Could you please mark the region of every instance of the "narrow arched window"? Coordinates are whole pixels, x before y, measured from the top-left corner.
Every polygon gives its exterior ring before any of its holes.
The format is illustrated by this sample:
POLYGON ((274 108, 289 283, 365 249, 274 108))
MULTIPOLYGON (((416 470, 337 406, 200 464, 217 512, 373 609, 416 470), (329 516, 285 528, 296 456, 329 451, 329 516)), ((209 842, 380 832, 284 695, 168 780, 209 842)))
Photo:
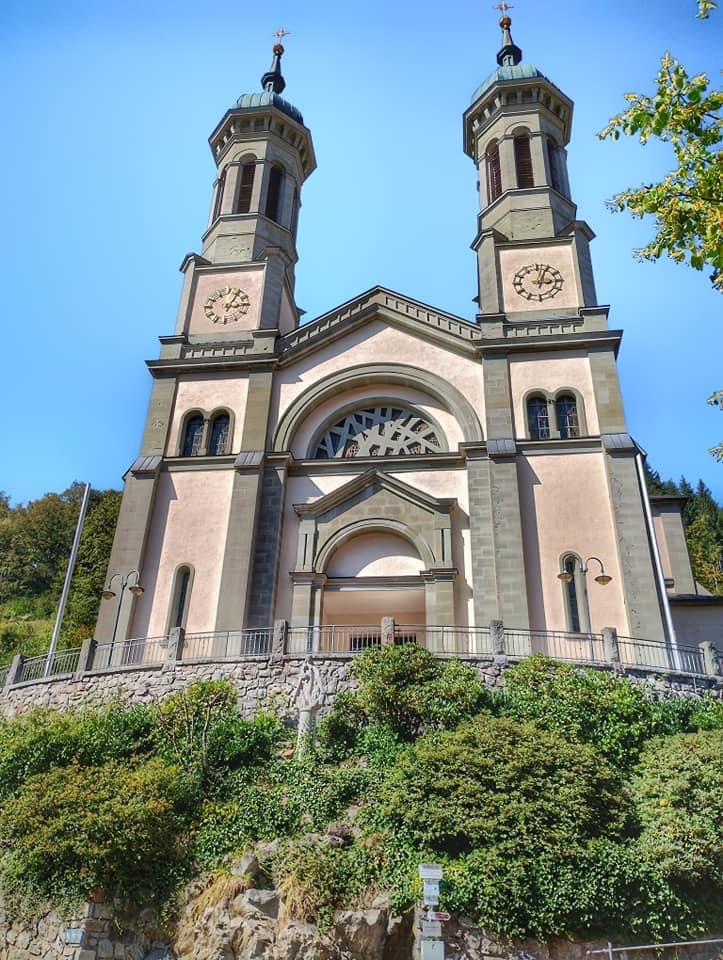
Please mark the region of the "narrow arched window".
POLYGON ((250 212, 252 193, 256 167, 255 163, 252 161, 245 163, 241 166, 236 206, 235 212, 242 214, 250 212))
POLYGON ((527 411, 528 425, 530 438, 536 440, 549 439, 550 435, 550 429, 548 407, 547 400, 543 397, 539 396, 529 397, 527 404, 527 411))
POLYGON ((547 137, 546 140, 548 155, 548 161, 550 173, 550 184, 558 193, 563 193, 561 173, 561 164, 560 149, 552 137, 547 137))
POLYGON ((529 188, 534 186, 530 141, 528 135, 519 135, 514 137, 514 153, 517 183, 518 189, 529 188))
POLYGON ((229 415, 224 413, 216 416, 213 420, 211 425, 209 447, 208 453, 213 456, 222 455, 228 452, 230 420, 229 415))
POLYGON ((498 146, 494 145, 487 150, 486 159, 487 191, 488 197, 488 204, 493 202, 502 194, 500 159, 498 146))
POLYGON ((272 166, 270 171, 268 185, 266 204, 266 216, 273 220, 278 222, 279 218, 280 198, 283 174, 280 168, 276 166, 272 166))
POLYGON ((204 425, 203 417, 199 414, 195 414, 188 419, 185 426, 182 449, 182 456, 199 456, 202 452, 202 445, 204 425))
POLYGON ((187 565, 177 568, 174 585, 169 622, 169 629, 185 627, 190 599, 191 569, 187 565))
POLYGON ((226 168, 224 168, 219 177, 217 184, 212 221, 215 222, 221 214, 222 205, 225 187, 226 175, 226 168))
POLYGON ((568 630, 575 632, 590 632, 590 618, 581 561, 576 555, 572 554, 562 558, 562 571, 569 576, 563 584, 567 625, 568 630))
POLYGON ((562 394, 556 398, 555 407, 556 419, 560 437, 564 439, 575 438, 580 437, 579 421, 576 398, 570 394, 562 394))

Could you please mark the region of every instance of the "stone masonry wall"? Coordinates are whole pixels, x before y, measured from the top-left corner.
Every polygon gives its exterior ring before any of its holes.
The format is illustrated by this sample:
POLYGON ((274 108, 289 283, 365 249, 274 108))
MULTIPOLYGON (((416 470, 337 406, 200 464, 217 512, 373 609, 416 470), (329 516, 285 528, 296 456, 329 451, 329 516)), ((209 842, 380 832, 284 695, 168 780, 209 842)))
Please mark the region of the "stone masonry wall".
MULTIPOLYGON (((243 712, 249 716, 263 706, 276 709, 281 716, 296 716, 293 700, 304 659, 286 657, 282 659, 266 658, 240 658, 232 660, 200 662, 178 662, 173 665, 119 668, 111 672, 86 673, 79 677, 36 681, 5 688, 0 694, 0 716, 7 718, 23 714, 36 707, 63 709, 99 704, 117 699, 130 703, 157 701, 195 681, 227 679, 236 687, 243 712)), ((708 690, 719 696, 723 695, 720 678, 706 679, 676 674, 659 674, 628 670, 624 674, 660 696, 699 696, 708 690)), ((312 657, 318 670, 324 695, 321 713, 327 712, 338 692, 351 688, 352 682, 349 674, 350 658, 312 657)), ((515 663, 504 656, 465 660, 478 671, 489 687, 501 686, 502 673, 515 663)))

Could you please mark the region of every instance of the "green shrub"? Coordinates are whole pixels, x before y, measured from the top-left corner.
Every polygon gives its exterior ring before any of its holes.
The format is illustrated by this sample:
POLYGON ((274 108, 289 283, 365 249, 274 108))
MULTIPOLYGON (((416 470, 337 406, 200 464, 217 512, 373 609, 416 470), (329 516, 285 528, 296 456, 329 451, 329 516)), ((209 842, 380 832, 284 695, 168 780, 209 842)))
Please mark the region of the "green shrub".
POLYGON ((197 861, 206 869, 214 867, 222 858, 258 840, 292 836, 306 832, 323 830, 332 822, 344 816, 350 805, 365 798, 370 780, 367 770, 357 766, 325 766, 311 757, 300 761, 278 761, 250 781, 237 783, 237 794, 227 802, 205 804, 195 841, 197 861))
POLYGON ((177 764, 195 775, 204 786, 209 787, 212 782, 221 789, 229 771, 269 760, 283 735, 283 727, 278 719, 260 712, 248 721, 240 715, 235 688, 228 681, 198 681, 160 702, 154 712, 156 749, 167 761, 177 764))
POLYGON ((566 738, 592 744, 610 761, 626 767, 635 761, 644 741, 659 731, 661 724, 675 727, 676 722, 669 711, 665 722, 656 704, 639 685, 605 671, 582 669, 536 654, 518 664, 504 675, 505 695, 501 701, 501 712, 521 722, 531 721, 546 729, 556 731, 566 738))
POLYGON ((678 885, 698 889, 704 884, 717 887, 717 900, 723 899, 723 731, 715 729, 652 740, 644 750, 632 781, 632 791, 642 829, 638 845, 642 856, 678 885))
POLYGON ((126 706, 115 702, 99 710, 91 709, 63 712, 39 709, 24 717, 0 722, 0 800, 5 798, 19 789, 27 778, 74 762, 82 766, 97 765, 112 759, 120 760, 149 751, 151 724, 149 710, 144 705, 126 706))
POLYGON ((354 730, 360 730, 366 723, 386 725, 403 739, 411 740, 422 730, 430 728, 447 729, 489 707, 493 698, 473 669, 457 660, 439 661, 426 649, 411 645, 385 645, 367 650, 352 663, 351 672, 358 689, 344 697, 327 722, 330 734, 324 734, 327 740, 336 738, 349 749, 355 741, 354 730))
POLYGON ((5 803, 0 814, 0 883, 11 904, 42 900, 54 903, 80 900, 99 887, 138 906, 163 899, 183 855, 184 813, 187 801, 186 788, 178 770, 154 759, 133 766, 116 761, 86 768, 74 763, 29 777, 19 792, 5 803))
POLYGON ((315 922, 323 929, 329 929, 335 910, 341 907, 353 907, 356 901, 373 887, 379 873, 379 863, 373 847, 368 843, 358 841, 349 846, 339 847, 304 839, 284 845, 274 865, 274 879, 281 892, 286 910, 292 917, 315 922))

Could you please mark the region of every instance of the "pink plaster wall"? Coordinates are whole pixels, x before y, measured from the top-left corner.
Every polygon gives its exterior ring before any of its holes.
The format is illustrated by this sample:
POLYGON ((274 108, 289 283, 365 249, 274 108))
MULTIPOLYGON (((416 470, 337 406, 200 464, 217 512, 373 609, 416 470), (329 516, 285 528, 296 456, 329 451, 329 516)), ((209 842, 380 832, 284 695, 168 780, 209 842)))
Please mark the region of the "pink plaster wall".
POLYGON ((437 422, 445 436, 450 451, 456 451, 459 443, 465 439, 457 421, 437 400, 422 392, 402 385, 392 383, 380 384, 369 386, 341 392, 313 409, 301 425, 294 436, 292 444, 292 452, 297 459, 312 457, 314 452, 309 446, 319 428, 338 411, 353 403, 362 407, 366 405, 373 406, 371 398, 389 398, 401 403, 405 401, 429 415, 433 421, 437 422))
POLYGON ((484 423, 482 376, 481 364, 451 351, 440 348, 421 338, 379 321, 373 321, 279 372, 275 378, 272 412, 272 430, 289 405, 307 388, 327 376, 366 363, 393 363, 434 373, 458 389, 469 401, 477 412, 480 422, 484 423))
POLYGON ((592 435, 599 435, 599 427, 588 357, 583 351, 571 351, 557 354, 553 357, 541 357, 535 354, 520 354, 510 361, 510 379, 516 436, 521 438, 528 436, 526 412, 524 408, 524 398, 529 391, 535 388, 555 392, 563 387, 571 387, 577 389, 582 396, 587 424, 587 434, 592 435))
POLYGON ((132 628, 132 636, 159 636, 165 634, 174 572, 180 564, 191 564, 195 570, 187 623, 187 631, 210 631, 215 627, 223 553, 226 543, 228 516, 234 474, 232 469, 222 470, 162 473, 159 478, 151 526, 141 574, 146 590, 137 602, 132 628))
POLYGON ((183 375, 178 378, 173 412, 166 451, 166 456, 177 456, 180 439, 179 434, 185 414, 194 409, 200 409, 208 413, 220 407, 230 408, 234 415, 234 434, 232 438, 232 452, 239 451, 248 386, 248 381, 246 373, 235 375, 221 377, 217 375, 189 376, 183 375))
POLYGON ((185 330, 191 334, 234 334, 241 330, 250 330, 258 327, 265 272, 265 265, 255 266, 245 269, 221 270, 217 273, 198 275, 190 307, 190 316, 185 330), (239 320, 225 324, 210 321, 203 310, 208 297, 220 289, 228 286, 237 287, 248 295, 250 302, 249 309, 239 320))
POLYGON ((588 578, 588 597, 593 631, 598 632, 605 626, 616 627, 623 636, 630 633, 625 612, 615 533, 602 453, 585 453, 563 457, 547 455, 521 457, 518 466, 523 536, 531 625, 533 629, 566 630, 563 586, 557 577, 561 555, 568 551, 576 553, 584 560, 592 555, 598 556, 613 579, 611 583, 603 587, 594 582, 595 571, 588 578))
POLYGON ((368 577, 417 575, 424 568, 424 564, 411 544, 404 538, 390 534, 376 533, 367 533, 353 538, 340 546, 333 554, 327 566, 326 572, 329 577, 368 577))

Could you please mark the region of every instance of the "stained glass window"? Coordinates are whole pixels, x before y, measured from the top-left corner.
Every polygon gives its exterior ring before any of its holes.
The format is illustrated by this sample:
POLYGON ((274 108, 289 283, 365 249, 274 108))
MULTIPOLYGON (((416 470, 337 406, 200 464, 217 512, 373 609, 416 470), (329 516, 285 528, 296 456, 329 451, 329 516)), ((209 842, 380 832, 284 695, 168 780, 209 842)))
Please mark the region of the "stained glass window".
POLYGON ((440 452, 440 441, 434 427, 420 415, 406 408, 389 405, 381 405, 350 412, 326 431, 320 440, 314 455, 318 459, 413 455, 440 452))

